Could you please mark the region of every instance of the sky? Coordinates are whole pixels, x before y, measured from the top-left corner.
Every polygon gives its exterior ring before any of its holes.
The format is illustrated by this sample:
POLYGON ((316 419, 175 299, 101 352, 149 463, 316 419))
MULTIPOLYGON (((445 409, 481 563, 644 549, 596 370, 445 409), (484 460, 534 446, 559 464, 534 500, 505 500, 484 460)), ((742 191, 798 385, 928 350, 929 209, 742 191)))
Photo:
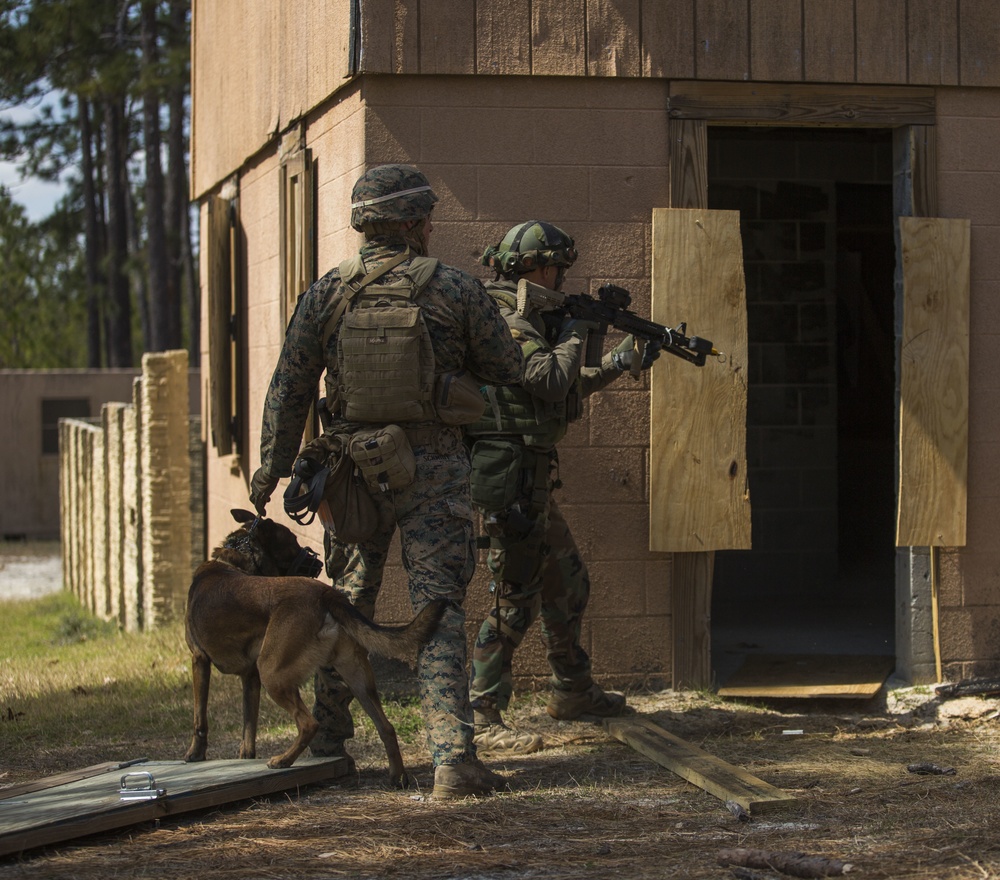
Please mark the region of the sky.
POLYGON ((36 222, 49 215, 64 191, 62 185, 49 183, 33 178, 21 181, 18 166, 12 163, 0 161, 0 181, 11 193, 13 199, 25 207, 30 220, 36 222))

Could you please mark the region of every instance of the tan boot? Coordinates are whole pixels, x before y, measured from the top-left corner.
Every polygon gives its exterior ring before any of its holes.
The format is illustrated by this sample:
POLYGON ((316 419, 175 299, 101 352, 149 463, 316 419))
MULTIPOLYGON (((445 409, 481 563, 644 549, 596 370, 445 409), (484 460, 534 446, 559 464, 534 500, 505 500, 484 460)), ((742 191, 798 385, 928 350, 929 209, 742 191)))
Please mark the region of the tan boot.
POLYGON ((577 691, 553 690, 546 708, 547 714, 558 720, 572 720, 585 716, 610 717, 622 715, 627 709, 625 696, 621 694, 604 692, 597 684, 592 684, 587 690, 577 691))
POLYGON ((506 788, 506 779, 490 770, 478 760, 478 758, 471 761, 459 764, 437 766, 435 772, 432 799, 448 799, 491 794, 495 791, 506 788))
POLYGON ((510 754, 527 754, 535 752, 545 747, 542 735, 517 731, 507 726, 498 710, 475 710, 475 726, 474 741, 479 751, 503 752, 510 754))

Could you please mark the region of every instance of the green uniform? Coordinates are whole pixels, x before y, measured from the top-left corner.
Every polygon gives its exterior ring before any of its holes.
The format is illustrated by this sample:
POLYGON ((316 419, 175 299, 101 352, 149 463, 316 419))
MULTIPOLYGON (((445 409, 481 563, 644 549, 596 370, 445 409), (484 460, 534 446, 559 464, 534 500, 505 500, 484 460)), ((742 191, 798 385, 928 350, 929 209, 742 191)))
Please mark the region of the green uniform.
MULTIPOLYGON (((361 585, 352 580, 356 571, 382 570, 392 537, 398 528, 414 612, 433 599, 446 598, 450 603, 439 630, 417 658, 423 714, 433 766, 464 763, 475 756, 466 667, 465 613, 462 606, 475 564, 468 457, 458 429, 430 419, 401 425, 410 437, 416 464, 415 480, 406 488, 375 494, 380 521, 376 534, 356 547, 357 565, 338 580, 365 614, 373 611, 379 584, 361 585)), ((337 330, 324 341, 324 329, 336 306, 342 282, 336 268, 308 288, 298 302, 265 400, 261 441, 261 468, 275 476, 289 476, 299 450, 303 429, 323 371, 329 392, 337 388, 337 330)), ((490 383, 515 382, 521 373, 523 357, 497 308, 478 280, 458 269, 440 264, 417 299, 431 339, 437 373, 464 369, 490 383)), ((327 672, 318 678, 316 716, 322 724, 316 741, 332 749, 354 733, 348 706, 350 694, 327 672)), ((398 237, 382 237, 370 239, 359 252, 369 273, 404 251, 405 245, 398 237)), ((402 282, 409 263, 407 259, 384 275, 379 283, 402 282)), ((334 411, 334 433, 377 426, 347 423, 334 411)), ((330 558, 327 571, 344 567, 330 558)))
POLYGON ((488 561, 495 606, 478 633, 473 656, 471 695, 474 708, 505 710, 512 694, 512 657, 535 617, 539 617, 555 689, 581 692, 592 685, 590 659, 580 643, 581 622, 589 598, 590 582, 587 568, 551 492, 559 486, 556 444, 564 436, 568 423, 579 416, 582 398, 605 387, 622 373, 606 355, 599 368, 583 368, 584 340, 578 332, 562 330, 554 344, 547 341, 545 326, 539 313, 520 314, 516 308, 516 282, 499 280, 487 286, 525 355, 524 373, 519 385, 492 388, 484 417, 467 429, 467 442, 473 442, 474 478, 473 494, 491 540, 488 561), (497 462, 513 461, 514 474, 507 474, 499 481, 507 494, 502 507, 495 487, 497 462))

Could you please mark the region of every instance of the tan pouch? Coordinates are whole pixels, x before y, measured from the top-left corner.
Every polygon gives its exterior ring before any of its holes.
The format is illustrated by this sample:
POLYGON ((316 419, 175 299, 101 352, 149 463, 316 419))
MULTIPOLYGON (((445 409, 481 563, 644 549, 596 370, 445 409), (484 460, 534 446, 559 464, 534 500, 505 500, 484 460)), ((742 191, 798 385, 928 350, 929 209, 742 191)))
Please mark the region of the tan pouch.
POLYGON ((440 374, 435 378, 434 405, 438 418, 445 424, 453 426, 471 424, 479 420, 485 411, 486 401, 480 390, 480 383, 464 369, 440 374))
POLYGON ((416 462, 408 440, 402 428, 397 425, 388 425, 382 428, 355 432, 350 439, 349 454, 361 471, 366 482, 371 488, 386 491, 404 488, 412 482, 415 476, 416 462))

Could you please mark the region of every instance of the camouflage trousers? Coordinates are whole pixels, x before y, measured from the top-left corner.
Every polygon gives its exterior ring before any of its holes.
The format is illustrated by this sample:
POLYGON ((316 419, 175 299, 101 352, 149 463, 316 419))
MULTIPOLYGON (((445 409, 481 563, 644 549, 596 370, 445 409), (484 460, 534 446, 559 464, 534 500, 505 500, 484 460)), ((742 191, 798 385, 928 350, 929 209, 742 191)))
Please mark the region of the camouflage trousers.
POLYGON ((584 690, 592 684, 590 659, 580 643, 582 618, 588 602, 590 590, 589 573, 567 524, 550 494, 543 518, 543 534, 536 573, 522 584, 504 580, 505 550, 491 549, 487 561, 493 576, 491 584, 497 602, 479 630, 473 653, 470 695, 475 709, 495 708, 501 711, 506 710, 513 692, 512 665, 514 652, 535 619, 540 618, 541 634, 552 673, 551 684, 555 689, 575 691, 584 690))
MULTIPOLYGON (((452 453, 440 454, 423 447, 413 447, 417 465, 415 481, 403 489, 378 494, 379 528, 371 539, 350 547, 327 541, 327 572, 361 612, 372 617, 392 539, 398 527, 411 604, 415 613, 434 599, 448 599, 448 607, 435 635, 419 654, 417 665, 421 705, 428 746, 434 766, 466 762, 477 754, 472 739, 472 712, 468 697, 467 652, 463 603, 475 566, 471 500, 469 494, 469 461, 458 440, 452 453)), ((350 711, 351 692, 333 668, 323 668, 316 673, 313 715, 321 726, 312 745, 324 750, 334 750, 355 733, 350 711)))

